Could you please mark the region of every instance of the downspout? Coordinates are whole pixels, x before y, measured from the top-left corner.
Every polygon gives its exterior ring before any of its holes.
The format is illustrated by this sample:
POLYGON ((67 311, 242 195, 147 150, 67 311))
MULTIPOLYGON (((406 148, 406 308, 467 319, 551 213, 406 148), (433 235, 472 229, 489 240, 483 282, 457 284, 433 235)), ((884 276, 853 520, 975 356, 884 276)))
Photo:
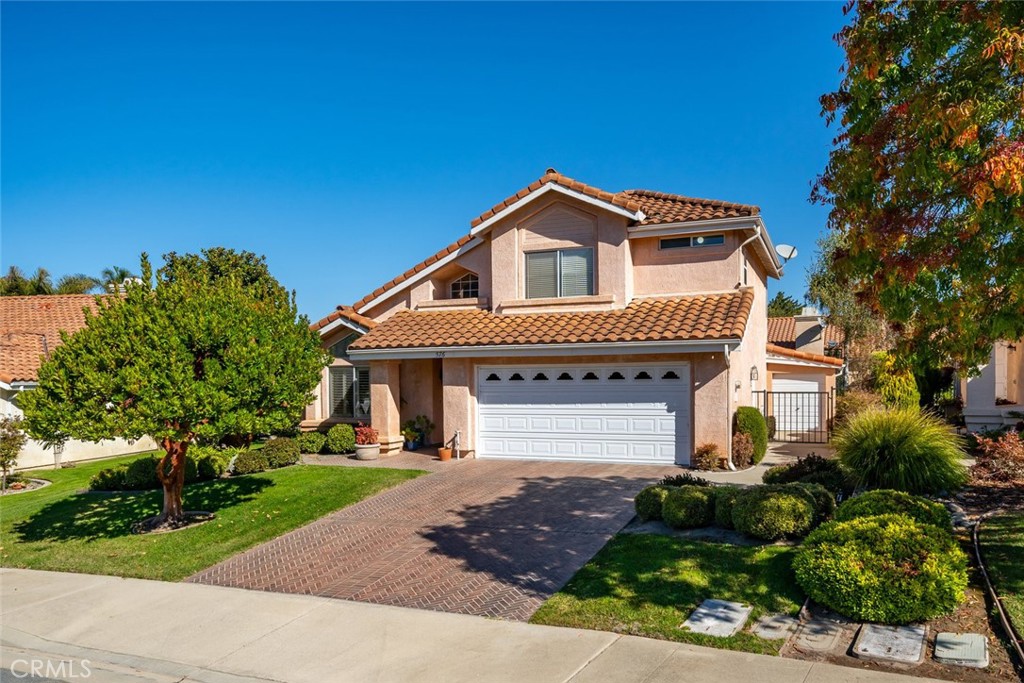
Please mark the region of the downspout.
POLYGON ((727 466, 730 471, 737 471, 732 459, 731 417, 731 371, 730 350, 728 344, 724 344, 723 349, 725 362, 727 369, 727 390, 725 393, 725 413, 727 420, 727 432, 728 434, 726 447, 727 455, 727 466))
MULTIPOLYGON (((744 248, 752 242, 761 237, 761 229, 760 225, 755 225, 754 234, 740 245, 739 250, 740 257, 739 268, 739 277, 737 282, 743 284, 743 268, 745 256, 744 253, 744 248)), ((730 459, 730 465, 731 463, 731 457, 730 459)))

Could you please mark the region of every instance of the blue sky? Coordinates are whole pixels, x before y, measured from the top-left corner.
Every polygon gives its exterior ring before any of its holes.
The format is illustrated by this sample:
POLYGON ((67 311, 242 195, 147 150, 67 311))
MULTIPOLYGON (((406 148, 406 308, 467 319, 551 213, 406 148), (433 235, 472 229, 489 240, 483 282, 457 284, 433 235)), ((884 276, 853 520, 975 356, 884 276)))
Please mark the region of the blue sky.
POLYGON ((135 266, 142 250, 154 255, 221 245, 265 254, 276 277, 297 291, 300 308, 314 319, 358 298, 468 231, 470 219, 540 176, 548 166, 609 191, 637 187, 760 205, 773 240, 798 245, 801 253, 773 287, 802 298, 808 266, 828 211, 807 201, 812 180, 824 168, 832 135, 820 118, 817 97, 837 85, 842 54, 831 38, 844 22, 839 3, 468 4, 2 3, 2 147, 0 267, 94 273, 112 264, 135 266))

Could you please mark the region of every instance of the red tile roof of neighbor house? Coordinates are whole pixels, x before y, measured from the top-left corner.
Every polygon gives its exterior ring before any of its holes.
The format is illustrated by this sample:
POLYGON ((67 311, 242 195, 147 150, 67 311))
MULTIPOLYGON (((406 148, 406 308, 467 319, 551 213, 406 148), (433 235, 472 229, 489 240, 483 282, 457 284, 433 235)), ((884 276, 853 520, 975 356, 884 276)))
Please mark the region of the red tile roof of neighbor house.
MULTIPOLYGON (((784 347, 795 348, 796 336, 795 318, 791 317, 769 317, 767 338, 769 343, 784 347)), ((826 347, 842 345, 845 339, 841 328, 833 325, 826 325, 823 334, 823 342, 826 347)))
POLYGON ((391 349, 536 344, 712 340, 738 339, 743 336, 753 301, 753 291, 745 289, 723 294, 662 298, 636 299, 623 309, 586 312, 495 314, 479 309, 464 309, 448 311, 400 311, 381 323, 373 330, 350 345, 349 349, 391 349))
POLYGON ((843 359, 823 355, 810 353, 780 346, 769 343, 765 346, 768 353, 796 359, 822 363, 840 367, 844 365, 843 359))
POLYGON ((0 297, 0 382, 35 382, 39 367, 46 356, 61 343, 60 331, 72 333, 84 327, 86 320, 84 309, 97 310, 96 296, 91 295, 41 295, 0 297))
MULTIPOLYGON (((471 228, 475 227, 550 183, 573 190, 632 212, 642 212, 645 216, 637 225, 649 225, 733 217, 751 217, 759 214, 759 206, 688 197, 680 195, 636 189, 612 193, 583 183, 563 175, 551 168, 540 178, 504 200, 471 221, 471 228)), ((464 236, 375 290, 355 303, 352 308, 359 310, 381 295, 467 244, 472 238, 472 234, 464 236)))
POLYGON ((339 305, 335 311, 315 323, 310 325, 310 329, 314 331, 318 331, 335 321, 341 319, 345 319, 361 327, 368 329, 374 328, 378 323, 371 318, 359 314, 350 306, 345 306, 339 305))

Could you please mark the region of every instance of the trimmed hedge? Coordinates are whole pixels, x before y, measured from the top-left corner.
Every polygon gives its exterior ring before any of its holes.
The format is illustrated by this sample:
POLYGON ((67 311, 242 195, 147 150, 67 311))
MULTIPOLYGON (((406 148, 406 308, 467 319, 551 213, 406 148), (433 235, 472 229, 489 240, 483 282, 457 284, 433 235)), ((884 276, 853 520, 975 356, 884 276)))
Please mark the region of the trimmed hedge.
POLYGON ((796 554, 793 564, 797 582, 811 599, 847 617, 861 621, 901 624, 923 621, 951 612, 963 599, 968 582, 966 556, 950 533, 931 525, 917 523, 907 515, 883 515, 826 523, 810 534, 796 554))
POLYGON ((317 431, 302 432, 298 437, 299 448, 302 453, 315 454, 319 453, 324 448, 327 438, 325 434, 317 431))
POLYGON ((350 453, 355 451, 355 435, 353 425, 345 424, 338 424, 331 427, 327 432, 325 444, 325 448, 328 453, 337 454, 350 453))
POLYGON ((679 529, 703 527, 709 525, 714 517, 714 506, 716 489, 712 487, 688 486, 683 486, 670 491, 663 501, 662 514, 664 520, 670 527, 679 529))
POLYGON ((849 495, 853 490, 852 478, 842 466, 838 460, 823 457, 812 453, 791 464, 774 466, 763 474, 762 481, 767 484, 780 484, 802 482, 820 484, 837 495, 849 495))
POLYGON ((799 488, 807 493, 814 499, 815 507, 815 514, 814 527, 833 518, 837 508, 834 494, 822 485, 808 482, 796 482, 788 485, 789 486, 799 488))
POLYGON ((736 498, 733 508, 733 522, 734 528, 750 536, 765 540, 775 540, 786 537, 798 537, 804 535, 812 528, 816 515, 816 505, 814 497, 806 491, 791 485, 773 486, 765 485, 744 490, 736 498))
POLYGON ((96 491, 111 491, 124 490, 128 464, 122 464, 115 467, 108 468, 101 470, 90 478, 89 490, 96 491))
POLYGON ((270 465, 266 456, 263 452, 264 448, 259 450, 248 450, 239 452, 235 458, 232 467, 232 474, 237 475, 241 475, 262 472, 269 469, 270 465))
POLYGON ((757 408, 749 406, 740 406, 736 412, 734 422, 734 430, 749 435, 754 445, 753 460, 754 464, 760 463, 766 454, 768 443, 768 428, 764 417, 757 408))
POLYGON ((219 449, 209 446, 194 446, 189 449, 189 456, 195 458, 197 464, 198 476, 200 480, 209 480, 219 478, 227 471, 229 463, 238 450, 233 448, 219 449))
POLYGON ((643 521, 658 520, 662 519, 662 512, 664 500, 672 489, 666 486, 656 485, 647 487, 638 493, 634 500, 634 504, 637 516, 643 521))
POLYGON ((858 518, 889 514, 903 514, 922 524, 929 524, 952 532, 952 516, 943 504, 898 491, 885 489, 867 492, 844 501, 835 512, 836 521, 847 521, 858 518))
MULTIPOLYGON (((140 490, 161 489, 162 485, 157 475, 157 468, 164 454, 153 454, 148 456, 144 456, 128 464, 124 480, 124 490, 140 490)), ((186 484, 198 481, 199 477, 196 461, 190 456, 186 454, 184 478, 186 484)))
POLYGON ((727 529, 734 529, 733 518, 733 509, 737 498, 742 493, 744 489, 734 486, 726 486, 716 489, 715 500, 714 521, 715 525, 727 529))
POLYGON ((299 444, 295 439, 287 437, 278 437, 272 439, 267 442, 262 450, 262 452, 267 461, 270 468, 277 468, 295 464, 299 462, 301 458, 299 444))
POLYGON ((660 485, 673 487, 690 486, 710 486, 713 484, 708 480, 694 475, 688 472, 680 474, 672 475, 667 475, 662 478, 659 483, 660 485))

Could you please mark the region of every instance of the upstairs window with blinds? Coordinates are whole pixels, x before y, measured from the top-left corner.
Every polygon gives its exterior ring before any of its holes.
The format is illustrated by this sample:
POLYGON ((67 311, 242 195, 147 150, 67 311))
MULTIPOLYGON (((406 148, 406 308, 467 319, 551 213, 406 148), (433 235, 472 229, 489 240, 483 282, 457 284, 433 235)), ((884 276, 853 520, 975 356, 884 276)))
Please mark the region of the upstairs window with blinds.
POLYGON ((334 366, 329 368, 330 384, 330 399, 331 417, 341 419, 361 419, 368 418, 370 414, 370 390, 369 371, 368 367, 346 366, 334 366))
POLYGON ((544 298, 586 296, 593 294, 593 248, 579 248, 527 253, 526 258, 526 298, 544 298))

